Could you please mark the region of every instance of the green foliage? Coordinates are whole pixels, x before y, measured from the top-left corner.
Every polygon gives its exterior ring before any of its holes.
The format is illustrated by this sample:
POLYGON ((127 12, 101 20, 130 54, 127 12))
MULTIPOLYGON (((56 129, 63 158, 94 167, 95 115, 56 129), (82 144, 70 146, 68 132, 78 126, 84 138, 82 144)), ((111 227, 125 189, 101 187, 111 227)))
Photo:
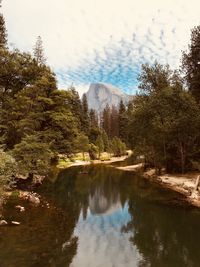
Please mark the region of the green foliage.
MULTIPOLYGON (((7 35, 6 31, 4 18, 2 14, 0 14, 0 49, 5 48, 7 44, 7 35)), ((0 8, 1 6, 1 1, 0 3, 0 8)))
POLYGON ((178 170, 184 172, 190 164, 191 160, 195 155, 196 143, 199 137, 200 117, 199 107, 197 105, 191 94, 183 89, 181 85, 181 79, 177 79, 177 75, 171 75, 171 73, 167 67, 160 66, 158 70, 158 65, 156 64, 157 73, 154 72, 155 66, 152 67, 153 71, 149 68, 143 68, 143 72, 147 71, 151 73, 150 78, 150 82, 147 81, 148 74, 143 73, 141 77, 146 77, 142 82, 142 86, 144 89, 147 83, 147 89, 152 80, 160 81, 155 89, 148 90, 148 94, 143 92, 134 99, 134 110, 132 113, 132 120, 130 128, 130 136, 132 145, 138 153, 144 154, 149 163, 159 169, 163 166, 169 171, 178 170), (164 72, 164 81, 163 83, 160 74, 166 69, 168 70, 168 78, 165 71, 164 72), (165 82, 170 80, 169 85, 165 82), (163 84, 167 85, 165 88, 163 84))
POLYGON ((89 116, 90 123, 90 127, 98 127, 98 117, 97 113, 94 109, 90 109, 89 116))
POLYGON ((89 112, 87 100, 86 94, 83 94, 82 101, 82 109, 81 124, 82 131, 86 134, 88 133, 90 123, 89 120, 89 112))
POLYGON ((107 134, 103 129, 101 136, 102 134, 102 138, 104 146, 104 151, 108 152, 109 150, 110 142, 109 144, 109 139, 107 134))
POLYGON ((43 137, 44 141, 50 144, 51 150, 55 153, 61 153, 71 154, 76 149, 75 142, 76 138, 78 134, 78 119, 74 116, 70 107, 66 104, 71 96, 68 91, 60 90, 56 90, 51 94, 50 103, 48 110, 44 114, 44 119, 42 131, 40 133, 43 137))
POLYGON ((122 141, 127 143, 128 124, 128 120, 126 107, 125 106, 122 100, 120 101, 119 110, 119 119, 118 117, 119 123, 119 137, 122 141))
POLYGON ((118 107, 112 106, 111 110, 110 119, 110 137, 111 139, 116 136, 119 136, 119 112, 118 107))
POLYGON ((91 109, 89 113, 89 131, 87 132, 89 139, 90 143, 95 143, 95 142, 97 138, 101 133, 101 131, 98 125, 98 116, 95 110, 91 109))
POLYGON ((168 87, 170 85, 170 81, 172 73, 168 65, 162 65, 157 62, 155 62, 152 66, 148 64, 143 64, 142 67, 141 73, 138 78, 139 82, 140 82, 139 87, 139 88, 143 93, 144 94, 150 94, 150 93, 159 91, 164 88, 168 87))
POLYGON ((121 156, 126 154, 126 144, 119 139, 121 138, 115 137, 112 140, 111 145, 111 149, 115 157, 116 156, 121 156))
POLYGON ((78 93, 72 85, 68 90, 68 97, 65 103, 67 103, 66 104, 74 116, 77 120, 78 121, 78 125, 79 129, 81 129, 82 115, 82 104, 78 93))
POLYGON ((96 145, 98 148, 98 156, 100 159, 100 155, 104 150, 104 144, 103 139, 101 135, 99 135, 96 141, 96 145))
POLYGON ((88 152, 89 148, 89 140, 87 136, 82 133, 78 135, 76 141, 76 147, 78 152, 82 152, 83 154, 83 158, 85 159, 85 154, 83 153, 87 152, 88 152))
POLYGON ((110 108, 107 104, 103 111, 101 120, 101 124, 102 128, 106 133, 109 137, 110 139, 111 133, 111 123, 110 125, 111 113, 110 108))
POLYGON ((89 151, 90 159, 93 160, 97 159, 97 157, 99 150, 97 146, 92 143, 91 143, 89 147, 89 151))
POLYGON ((17 170, 17 165, 15 160, 9 153, 5 152, 1 149, 0 150, 0 203, 1 205, 4 198, 4 191, 8 189, 14 185, 13 179, 16 174, 17 170))
POLYGON ((44 54, 43 44, 41 36, 38 36, 34 49, 34 57, 37 63, 40 64, 45 64, 46 60, 44 54))
POLYGON ((16 144, 12 152, 13 155, 17 162, 20 173, 26 176, 33 175, 45 175, 47 174, 49 170, 52 153, 50 149, 48 144, 42 142, 42 140, 36 135, 31 135, 22 139, 22 141, 18 144, 16 144))
POLYGON ((198 26, 193 28, 191 32, 191 42, 189 46, 189 49, 183 53, 182 64, 183 69, 188 87, 191 92, 198 102, 199 104, 200 98, 200 25, 198 26))

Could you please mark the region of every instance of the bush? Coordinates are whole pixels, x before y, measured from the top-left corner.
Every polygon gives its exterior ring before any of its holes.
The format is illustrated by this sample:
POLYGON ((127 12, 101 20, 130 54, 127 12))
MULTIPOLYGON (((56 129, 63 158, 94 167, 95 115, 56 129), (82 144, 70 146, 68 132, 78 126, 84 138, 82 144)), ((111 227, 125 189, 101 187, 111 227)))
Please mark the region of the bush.
POLYGON ((14 158, 8 153, 3 151, 4 150, 0 149, 0 204, 2 204, 4 197, 4 191, 10 189, 14 184, 14 177, 16 174, 17 169, 17 165, 14 158))
POLYGON ((111 149, 114 155, 115 156, 119 156, 126 155, 126 144, 119 139, 118 137, 114 137, 111 143, 111 149))
POLYGON ((89 153, 90 159, 93 160, 97 159, 98 155, 97 157, 98 154, 98 150, 99 151, 98 147, 96 146, 92 143, 91 145, 90 143, 89 153))

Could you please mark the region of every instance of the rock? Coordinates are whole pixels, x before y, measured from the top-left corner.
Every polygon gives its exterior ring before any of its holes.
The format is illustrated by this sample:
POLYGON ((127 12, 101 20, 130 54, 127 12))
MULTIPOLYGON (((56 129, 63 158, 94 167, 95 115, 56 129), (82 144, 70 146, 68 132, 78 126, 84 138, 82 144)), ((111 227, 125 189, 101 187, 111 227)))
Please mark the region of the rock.
POLYGON ((3 226, 8 224, 7 221, 3 220, 0 220, 0 226, 3 226))
POLYGON ((97 112, 101 112, 108 104, 110 107, 114 106, 118 107, 119 104, 121 100, 125 103, 124 104, 128 103, 133 97, 128 95, 124 93, 118 88, 113 86, 114 85, 103 83, 92 83, 87 93, 86 94, 88 102, 89 108, 95 109, 97 112))
POLYGON ((195 200, 199 200, 199 196, 200 198, 198 191, 193 191, 190 197, 195 200))
POLYGON ((40 203, 40 199, 36 196, 32 194, 30 194, 28 198, 30 202, 36 205, 39 205, 40 203))
POLYGON ((26 209, 22 206, 18 205, 14 207, 20 211, 20 212, 24 212, 25 210, 26 209))
POLYGON ((15 221, 11 221, 11 224, 14 225, 20 225, 20 222, 15 221))
POLYGON ((32 192, 25 192, 21 193, 20 197, 25 200, 27 200, 33 204, 35 205, 39 205, 40 204, 40 200, 37 194, 32 192))

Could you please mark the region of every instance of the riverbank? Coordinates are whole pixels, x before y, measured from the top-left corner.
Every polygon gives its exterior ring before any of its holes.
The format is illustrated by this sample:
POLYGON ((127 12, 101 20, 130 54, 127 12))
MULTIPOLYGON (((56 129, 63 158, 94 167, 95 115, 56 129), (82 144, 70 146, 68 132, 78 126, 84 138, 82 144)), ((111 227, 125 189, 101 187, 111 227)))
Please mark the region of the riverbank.
POLYGON ((160 186, 177 192, 183 195, 188 203, 194 206, 199 208, 200 206, 200 192, 197 190, 195 190, 196 185, 196 181, 199 174, 194 172, 183 174, 167 174, 165 173, 161 175, 157 175, 155 172, 155 169, 150 169, 144 172, 143 171, 143 164, 141 163, 137 164, 123 167, 116 167, 116 168, 124 171, 137 172, 141 172, 144 178, 145 178, 160 185, 160 186))
POLYGON ((186 201, 192 205, 199 208, 200 206, 200 193, 197 188, 197 190, 195 190, 197 177, 198 177, 199 173, 191 172, 193 173, 179 174, 163 174, 158 176, 155 174, 155 170, 150 170, 144 173, 144 177, 148 179, 154 180, 163 187, 177 192, 181 194, 185 197, 186 201))
MULTIPOLYGON (((6 203, 7 199, 13 195, 11 194, 16 194, 19 200, 24 199, 30 202, 34 203, 35 202, 33 201, 38 202, 34 204, 39 204, 39 194, 36 199, 34 194, 35 190, 38 186, 42 184, 42 183, 45 178, 44 176, 37 176, 35 180, 33 181, 29 181, 26 177, 18 175, 18 178, 16 178, 16 186, 12 189, 3 193, 2 200, 2 204, 0 201, 0 218, 1 216, 1 212, 3 204, 4 203, 6 203)), ((59 169, 64 169, 75 166, 81 166, 95 164, 110 164, 116 162, 124 161, 125 160, 132 155, 132 151, 128 150, 127 155, 118 157, 111 156, 110 154, 106 153, 105 152, 101 154, 101 159, 99 160, 89 160, 89 155, 85 154, 85 160, 82 159, 82 153, 79 153, 72 161, 68 158, 67 157, 62 159, 58 164, 55 169, 56 169, 56 176, 59 171, 59 169)))
POLYGON ((64 161, 65 160, 60 161, 57 166, 57 168, 62 169, 63 169, 75 166, 81 166, 95 164, 110 164, 116 162, 124 161, 125 160, 132 155, 132 151, 128 150, 126 155, 118 157, 111 156, 107 153, 102 153, 101 158, 102 159, 93 160, 89 160, 89 156, 88 158, 86 154, 86 160, 80 159, 76 159, 73 161, 69 161, 68 159, 64 161))

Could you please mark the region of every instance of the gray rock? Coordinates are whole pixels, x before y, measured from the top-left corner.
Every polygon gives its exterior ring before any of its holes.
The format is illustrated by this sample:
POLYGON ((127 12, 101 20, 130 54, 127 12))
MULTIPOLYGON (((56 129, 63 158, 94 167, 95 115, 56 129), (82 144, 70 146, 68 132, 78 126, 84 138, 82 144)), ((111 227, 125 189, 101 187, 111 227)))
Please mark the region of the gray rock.
POLYGON ((11 221, 11 224, 14 225, 20 225, 20 222, 15 221, 11 221))
POLYGON ((0 220, 0 226, 3 226, 8 224, 7 221, 3 220, 0 220))
POLYGON ((120 89, 109 84, 103 83, 92 83, 87 93, 86 94, 88 102, 89 108, 95 109, 97 112, 101 112, 108 104, 110 107, 114 106, 118 106, 121 100, 123 100, 124 104, 129 103, 127 102, 133 98, 133 97, 122 92, 120 89))
POLYGON ((41 204, 40 203, 40 199, 36 196, 32 194, 30 194, 29 197, 29 201, 34 204, 37 205, 41 204))
POLYGON ((22 206, 18 205, 14 207, 21 212, 24 212, 25 210, 26 209, 22 206))

